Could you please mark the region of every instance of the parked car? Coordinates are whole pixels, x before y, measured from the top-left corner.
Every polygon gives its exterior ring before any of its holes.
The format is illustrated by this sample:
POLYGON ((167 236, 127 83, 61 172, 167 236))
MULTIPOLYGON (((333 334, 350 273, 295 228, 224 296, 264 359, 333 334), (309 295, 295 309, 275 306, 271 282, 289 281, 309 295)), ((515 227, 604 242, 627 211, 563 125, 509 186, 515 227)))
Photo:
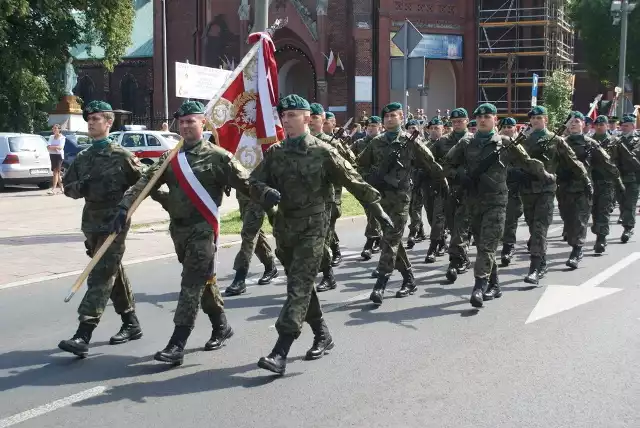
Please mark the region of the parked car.
MULTIPOLYGON (((87 148, 91 145, 91 139, 86 132, 63 131, 60 132, 65 136, 64 157, 62 167, 62 174, 74 160, 79 152, 87 148)), ((40 132, 37 134, 44 136, 47 141, 52 134, 49 130, 44 132, 40 132)))
POLYGON ((154 163, 167 151, 173 149, 180 140, 180 136, 174 133, 158 131, 141 130, 139 131, 119 131, 109 134, 115 143, 119 144, 133 153, 139 158, 142 163, 149 165, 154 163))
POLYGON ((8 184, 34 184, 43 189, 51 187, 52 177, 51 164, 47 147, 47 141, 41 135, 16 133, 0 133, 0 191, 8 184))

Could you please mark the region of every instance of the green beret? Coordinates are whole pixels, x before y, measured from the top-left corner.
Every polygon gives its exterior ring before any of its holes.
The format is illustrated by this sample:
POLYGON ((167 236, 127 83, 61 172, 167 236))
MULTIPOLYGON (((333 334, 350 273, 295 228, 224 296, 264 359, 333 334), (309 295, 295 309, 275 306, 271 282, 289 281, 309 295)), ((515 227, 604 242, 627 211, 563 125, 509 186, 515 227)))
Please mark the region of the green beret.
POLYGON ((494 104, 487 103, 483 103, 477 107, 473 114, 475 116, 490 114, 494 115, 497 114, 497 109, 494 104))
POLYGON ((609 119, 609 123, 615 123, 619 122, 619 120, 617 116, 610 116, 609 119))
POLYGON ((94 113, 103 112, 113 112, 112 106, 108 103, 103 101, 95 100, 85 105, 83 112, 83 117, 86 122, 89 115, 94 113))
POLYGON ((305 99, 295 94, 292 94, 285 97, 281 98, 278 104, 277 109, 280 114, 285 111, 294 110, 299 110, 312 111, 309 102, 305 99))
POLYGON ((467 128, 472 127, 476 127, 477 125, 477 121, 475 120, 471 120, 468 124, 467 128))
POLYGON ((445 121, 444 123, 444 127, 452 127, 452 123, 449 121, 445 121))
POLYGON ((399 110, 402 110, 403 107, 401 103, 395 102, 387 105, 383 108, 381 116, 383 116, 388 113, 399 110))
POLYGON ((186 116, 196 114, 205 114, 205 106, 201 102, 197 101, 185 101, 180 107, 174 114, 173 117, 176 119, 186 116))
POLYGON ((411 119, 409 120, 408 120, 405 126, 406 130, 407 129, 411 126, 419 126, 419 122, 415 119, 411 119))
POLYGON ((602 123, 607 124, 608 122, 608 117, 605 115, 598 115, 594 122, 596 124, 602 123))
POLYGON ((451 110, 450 117, 451 119, 462 118, 468 118, 468 113, 466 109, 462 108, 457 108, 452 111, 451 110))
POLYGON ((435 117, 431 119, 428 124, 429 128, 431 126, 443 125, 443 123, 440 117, 435 117))
POLYGON ((311 115, 321 115, 325 113, 324 109, 322 105, 318 103, 311 103, 310 106, 311 115))
POLYGON ((543 106, 536 106, 531 109, 528 114, 528 117, 537 116, 545 116, 549 113, 547 113, 547 109, 543 106))
POLYGON ((585 119, 584 115, 581 112, 577 111, 572 111, 570 114, 572 119, 573 118, 579 119, 583 121, 585 120, 585 119))
POLYGON ((632 114, 627 114, 629 115, 624 115, 621 121, 621 123, 636 123, 636 116, 632 114))
POLYGON ((335 119, 335 114, 331 112, 327 112, 325 113, 326 119, 335 119))
POLYGON ((502 126, 515 126, 517 123, 515 119, 511 117, 505 117, 507 118, 503 118, 501 122, 502 126))
POLYGON ((380 124, 382 123, 382 119, 378 116, 374 116, 376 115, 369 117, 368 121, 367 122, 368 126, 370 124, 380 124))

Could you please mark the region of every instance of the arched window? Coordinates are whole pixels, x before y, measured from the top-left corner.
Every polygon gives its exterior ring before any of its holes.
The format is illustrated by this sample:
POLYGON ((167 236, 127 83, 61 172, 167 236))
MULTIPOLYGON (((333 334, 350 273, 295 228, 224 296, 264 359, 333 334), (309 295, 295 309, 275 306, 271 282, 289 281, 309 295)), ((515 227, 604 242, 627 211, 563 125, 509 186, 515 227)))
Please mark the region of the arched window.
POLYGON ((94 94, 95 86, 93 81, 88 75, 84 75, 84 76, 80 78, 76 91, 77 94, 82 100, 85 105, 90 102, 94 100, 94 94))
POLYGON ((138 84, 135 78, 131 74, 125 75, 120 84, 121 98, 121 108, 128 111, 131 111, 134 115, 138 113, 137 106, 138 108, 138 84))

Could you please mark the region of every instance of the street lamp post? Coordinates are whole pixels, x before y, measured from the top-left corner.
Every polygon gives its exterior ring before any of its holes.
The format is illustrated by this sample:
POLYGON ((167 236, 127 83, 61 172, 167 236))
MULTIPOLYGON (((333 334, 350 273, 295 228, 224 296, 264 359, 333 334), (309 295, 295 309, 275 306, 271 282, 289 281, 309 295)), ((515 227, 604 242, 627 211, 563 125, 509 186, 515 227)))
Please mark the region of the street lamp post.
POLYGON ((164 101, 163 105, 164 109, 164 120, 169 120, 168 105, 168 75, 167 52, 167 15, 166 0, 162 0, 162 6, 163 10, 162 17, 163 20, 162 25, 163 37, 162 35, 163 63, 163 91, 164 101))
POLYGON ((622 90, 621 95, 621 99, 618 100, 616 115, 621 119, 624 113, 624 112, 626 69, 626 55, 627 47, 628 25, 628 14, 635 8, 636 4, 630 4, 628 0, 613 0, 611 6, 611 11, 614 18, 614 25, 621 24, 621 34, 619 60, 619 72, 618 76, 619 86, 622 90))

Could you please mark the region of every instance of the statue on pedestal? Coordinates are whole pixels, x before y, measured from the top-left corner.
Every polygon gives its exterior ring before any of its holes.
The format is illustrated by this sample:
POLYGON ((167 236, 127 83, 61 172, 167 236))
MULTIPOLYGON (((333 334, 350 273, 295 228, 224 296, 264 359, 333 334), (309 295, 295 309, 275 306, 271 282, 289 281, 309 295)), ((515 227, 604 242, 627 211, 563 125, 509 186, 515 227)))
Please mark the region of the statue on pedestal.
POLYGON ((73 58, 70 56, 65 66, 64 75, 64 95, 69 96, 73 96, 73 90, 77 84, 77 75, 74 69, 72 64, 73 58))

